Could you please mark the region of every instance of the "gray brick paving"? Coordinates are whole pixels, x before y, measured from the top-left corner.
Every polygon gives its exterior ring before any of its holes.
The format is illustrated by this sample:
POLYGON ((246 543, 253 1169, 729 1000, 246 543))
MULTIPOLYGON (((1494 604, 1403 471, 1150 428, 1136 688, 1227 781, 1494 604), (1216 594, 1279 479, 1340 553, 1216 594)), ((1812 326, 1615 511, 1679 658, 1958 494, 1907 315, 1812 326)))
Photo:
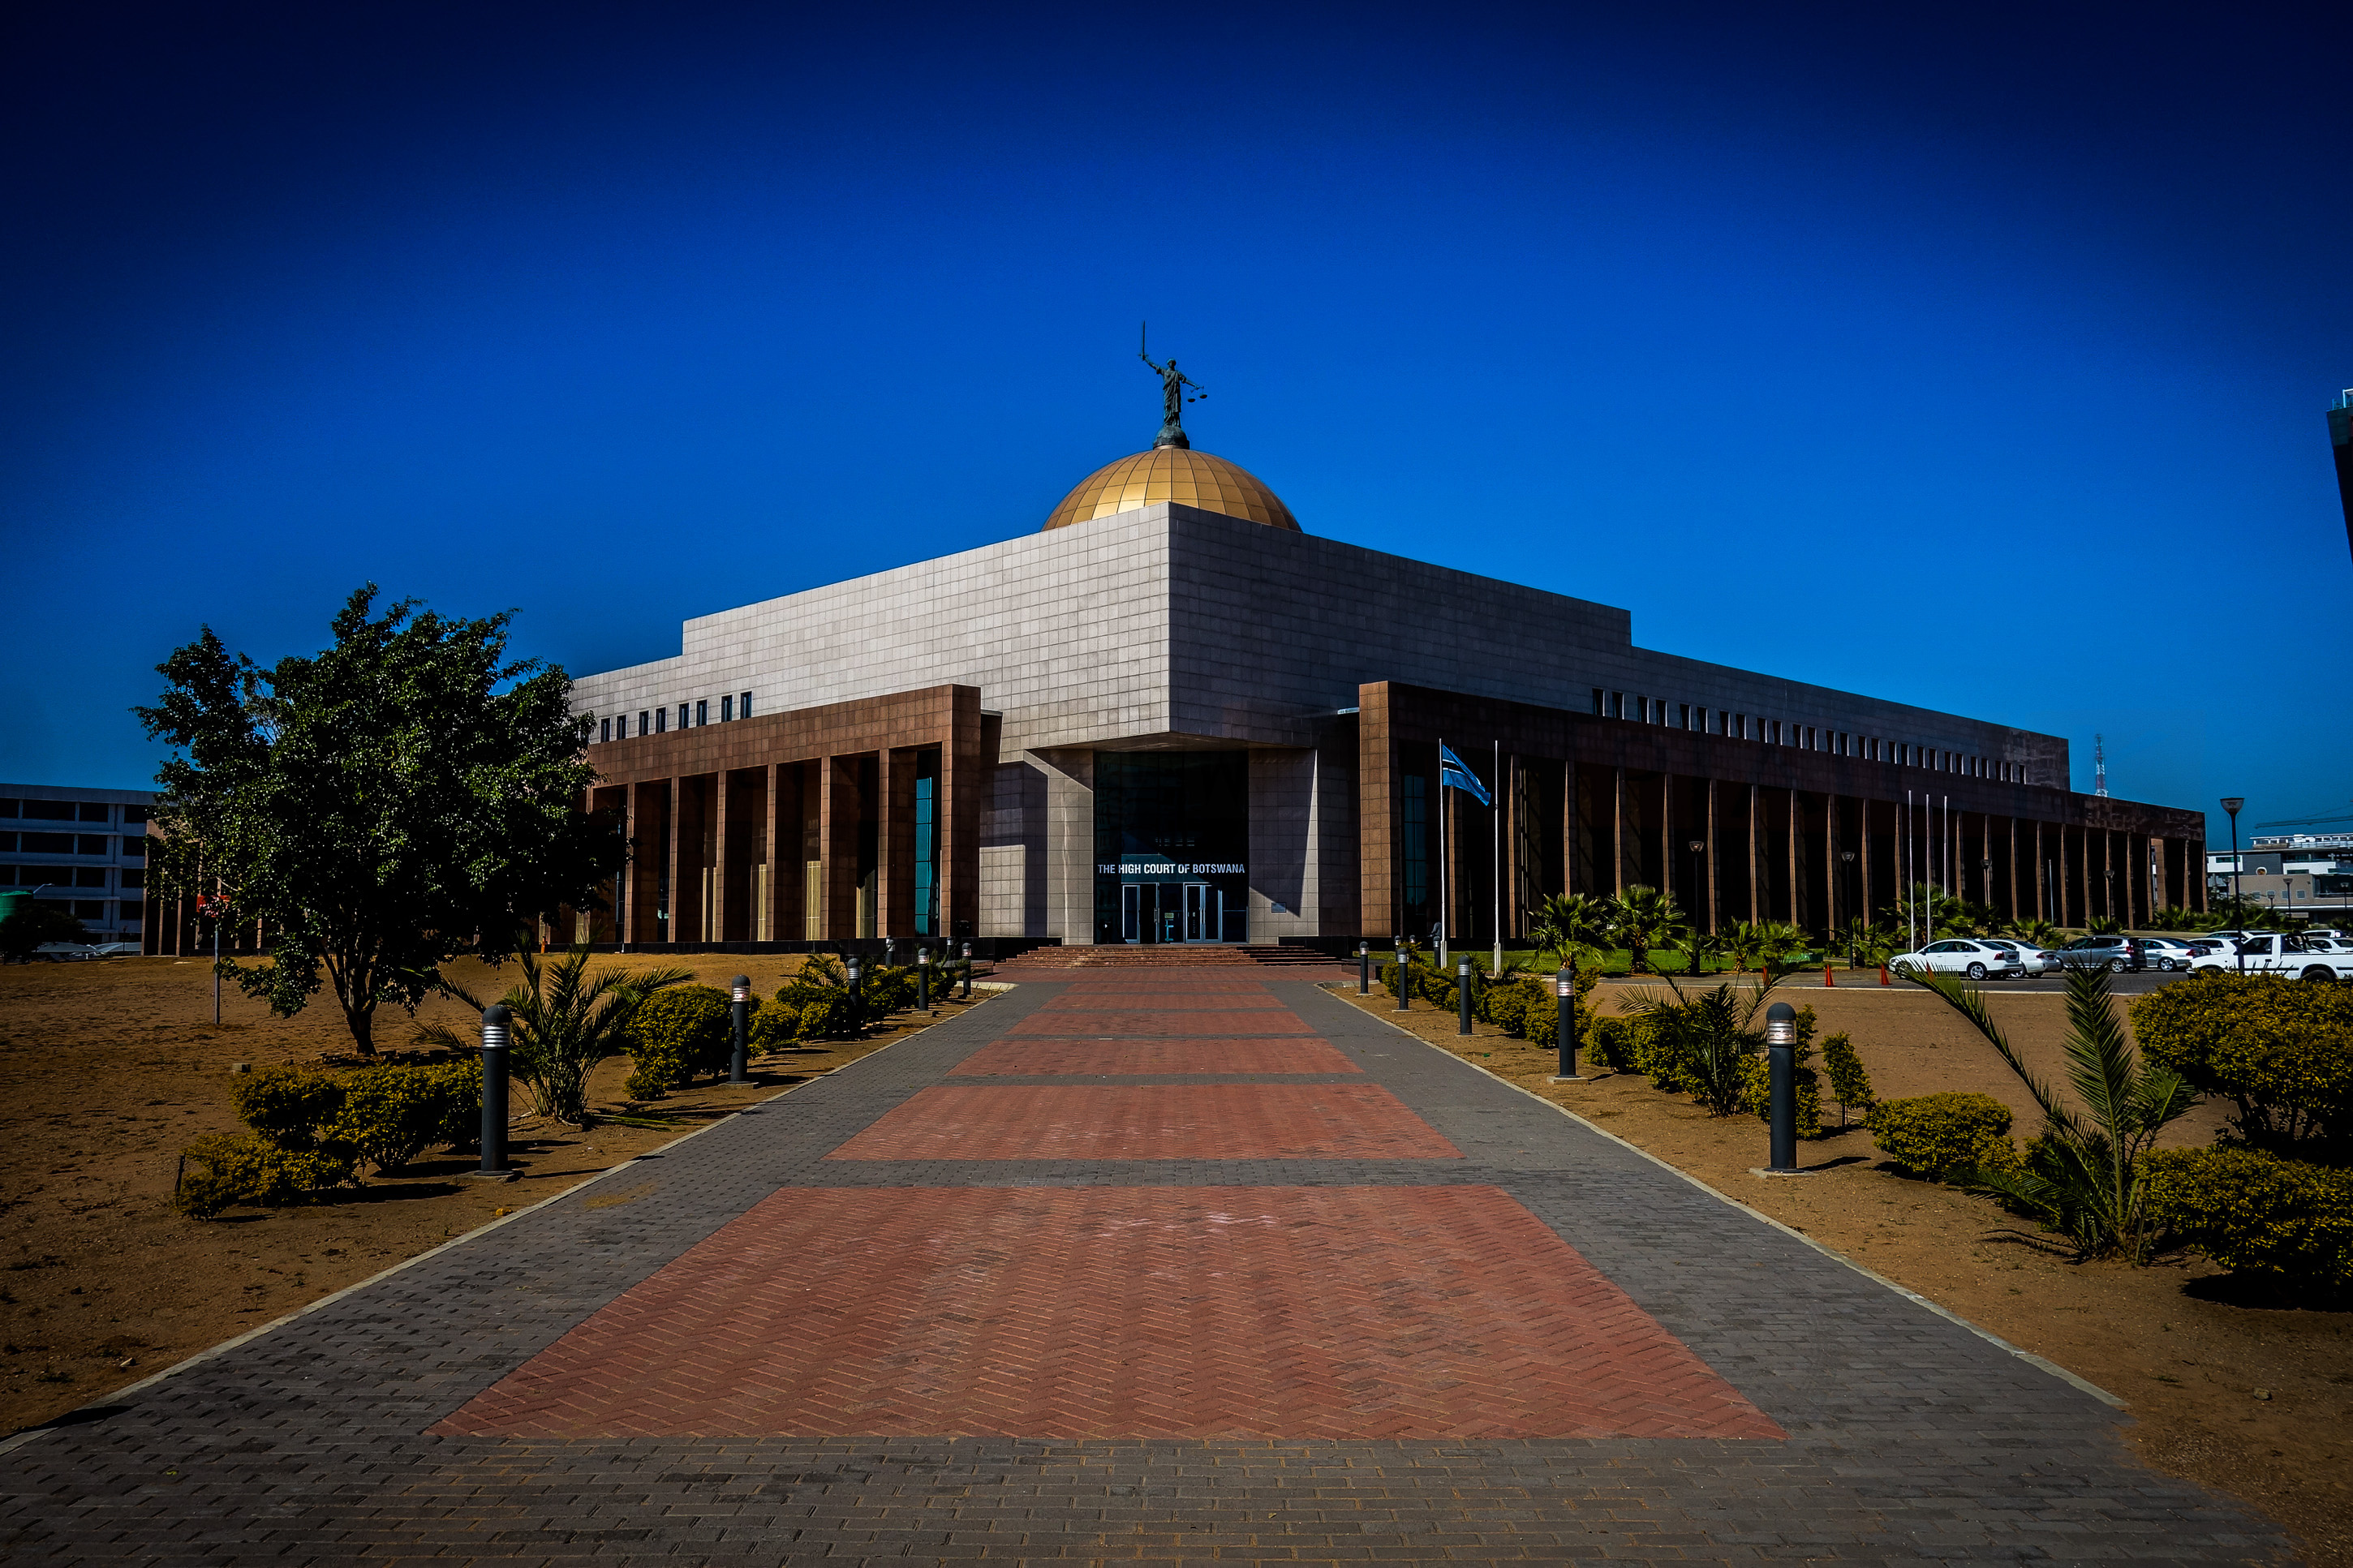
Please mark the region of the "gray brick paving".
MULTIPOLYGON (((1305 982, 1269 982, 1330 1040, 1462 1149, 1463 1160, 1369 1162, 826 1162, 825 1154, 1028 1015, 1066 984, 1041 980, 605 1179, 592 1193, 650 1189, 630 1203, 594 1209, 569 1196, 56 1429, 4 1456, 0 1532, 11 1562, 170 1564, 366 1563, 764 1564, 860 1562, 1845 1563, 1925 1568, 1963 1561, 2170 1564, 2283 1560, 2284 1539, 2227 1500, 2138 1466, 2117 1438, 2118 1415, 2091 1396, 1305 982), (1387 1442, 911 1439, 508 1440, 426 1437, 427 1427, 750 1205, 782 1187, 1086 1184, 1490 1184, 1514 1194, 1785 1428, 1788 1441, 1617 1440, 1387 1442)), ((1255 1081, 1350 1081, 1332 1075, 1260 1076, 1255 1081)))

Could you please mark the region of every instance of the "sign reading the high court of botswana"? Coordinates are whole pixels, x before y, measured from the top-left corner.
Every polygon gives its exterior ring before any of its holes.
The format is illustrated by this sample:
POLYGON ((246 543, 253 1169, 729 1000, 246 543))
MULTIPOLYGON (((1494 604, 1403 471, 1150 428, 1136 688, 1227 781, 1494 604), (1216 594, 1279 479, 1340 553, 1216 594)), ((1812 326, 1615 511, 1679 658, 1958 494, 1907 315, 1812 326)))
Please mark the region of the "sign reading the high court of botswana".
POLYGON ((1130 860, 1099 865, 1099 875, 1122 877, 1159 876, 1196 877, 1246 874, 1246 865, 1240 863, 1181 863, 1166 860, 1149 861, 1130 860))

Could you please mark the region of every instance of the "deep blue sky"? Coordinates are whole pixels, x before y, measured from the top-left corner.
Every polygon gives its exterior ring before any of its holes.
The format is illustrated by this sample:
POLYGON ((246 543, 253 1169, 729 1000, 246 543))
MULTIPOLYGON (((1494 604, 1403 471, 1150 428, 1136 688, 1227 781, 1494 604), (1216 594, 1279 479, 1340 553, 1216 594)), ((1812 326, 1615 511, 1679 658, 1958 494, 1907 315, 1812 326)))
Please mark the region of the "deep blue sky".
POLYGON ((2116 794, 2198 807, 2244 793, 2250 821, 2353 810, 2353 582, 2322 413, 2353 374, 2353 13, 2153 5, 1920 8, 1260 7, 288 6, 17 7, 0 47, 6 221, 0 224, 0 780, 142 786, 154 756, 126 709, 159 688, 153 666, 205 621, 259 658, 316 647, 340 597, 365 579, 456 614, 519 607, 519 648, 583 672, 674 653, 681 617, 1025 532, 1086 471, 1149 442, 1157 387, 1133 356, 1137 319, 1212 392, 1187 427, 1277 488, 1310 531, 1630 607, 1638 643, 2066 734, 2089 789, 2093 732, 2107 734, 2116 794))

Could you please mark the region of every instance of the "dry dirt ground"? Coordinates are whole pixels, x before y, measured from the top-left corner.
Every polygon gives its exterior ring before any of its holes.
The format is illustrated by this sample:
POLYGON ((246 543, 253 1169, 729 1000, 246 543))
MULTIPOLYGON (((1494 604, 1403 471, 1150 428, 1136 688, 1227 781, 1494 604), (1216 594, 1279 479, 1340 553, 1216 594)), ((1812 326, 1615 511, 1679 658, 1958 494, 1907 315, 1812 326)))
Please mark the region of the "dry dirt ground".
MULTIPOLYGON (((585 1131, 535 1119, 528 1089, 514 1088, 513 1183, 466 1181, 479 1158, 431 1151, 398 1177, 377 1177, 326 1204, 276 1210, 237 1208, 208 1223, 182 1218, 168 1206, 181 1150, 203 1133, 243 1131, 228 1102, 232 1064, 314 1066, 351 1047, 332 999, 287 1020, 227 989, 221 1026, 213 1026, 210 965, 167 958, 0 967, 0 1435, 48 1419, 521 1207, 862 1056, 923 1026, 921 1016, 867 1039, 755 1059, 751 1086, 700 1083, 633 1111, 660 1127, 601 1123, 585 1131)), ((723 987, 742 972, 770 994, 800 959, 721 954, 667 959, 723 987)), ((452 966, 451 979, 478 996, 501 991, 520 976, 471 963, 452 966)), ((591 1104, 619 1111, 628 1061, 617 1058, 592 1078, 591 1104)), ((412 1025, 396 1007, 378 1015, 379 1049, 406 1048, 412 1025)), ((419 1013, 466 1028, 478 1015, 439 999, 419 1013)), ((652 961, 599 957, 598 967, 652 961)))
MULTIPOLYGON (((2126 1434, 2151 1465, 2228 1492, 2273 1517, 2300 1539, 2306 1562, 2325 1568, 2353 1566, 2353 1314, 2251 1304, 2230 1279, 2196 1258, 2168 1257, 2149 1267, 2070 1263, 2004 1237, 2022 1222, 1953 1189, 1894 1174, 1860 1126, 1799 1145, 1799 1164, 1821 1170, 1813 1177, 1765 1179, 1751 1173, 1768 1160, 1765 1125, 1754 1116, 1715 1119, 1687 1099, 1657 1092, 1641 1076, 1580 1063, 1593 1082, 1551 1084, 1558 1058, 1482 1025, 1465 1040, 1453 1016, 1419 1005, 1403 1016, 1378 992, 1359 1005, 1553 1102, 1755 1210, 2123 1399, 2129 1412, 2126 1434)), ((2040 1124, 2031 1099, 1992 1049, 1932 994, 1873 987, 1794 993, 1789 1001, 1816 1007, 1822 1033, 1849 1032, 1881 1099, 1952 1089, 1990 1093, 2012 1106, 2021 1135, 2040 1124)), ((2063 1082, 2063 996, 1996 994, 1995 1020, 2040 1075, 2063 1082)), ((2221 1109, 2209 1104, 2174 1126, 2172 1142, 2203 1144, 2223 1122, 2221 1109)), ((1633 987, 1605 983, 1595 1005, 1617 1013, 1633 987)))

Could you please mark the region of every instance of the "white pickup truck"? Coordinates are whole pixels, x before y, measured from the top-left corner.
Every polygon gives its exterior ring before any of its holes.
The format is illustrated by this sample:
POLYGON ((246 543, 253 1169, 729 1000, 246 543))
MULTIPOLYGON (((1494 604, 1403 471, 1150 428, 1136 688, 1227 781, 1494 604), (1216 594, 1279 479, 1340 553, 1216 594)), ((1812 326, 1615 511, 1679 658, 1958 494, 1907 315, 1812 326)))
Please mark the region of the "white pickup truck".
POLYGON ((2320 950, 2296 936, 2256 932, 2236 938, 2236 953, 2228 950, 2232 939, 2223 938, 2224 947, 2197 953, 2189 964, 2192 973, 2213 972, 2284 974, 2310 981, 2353 981, 2353 952, 2320 950))

